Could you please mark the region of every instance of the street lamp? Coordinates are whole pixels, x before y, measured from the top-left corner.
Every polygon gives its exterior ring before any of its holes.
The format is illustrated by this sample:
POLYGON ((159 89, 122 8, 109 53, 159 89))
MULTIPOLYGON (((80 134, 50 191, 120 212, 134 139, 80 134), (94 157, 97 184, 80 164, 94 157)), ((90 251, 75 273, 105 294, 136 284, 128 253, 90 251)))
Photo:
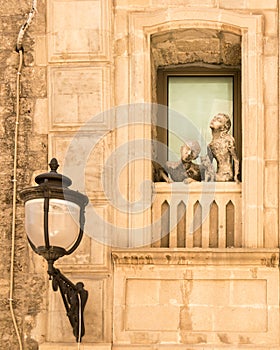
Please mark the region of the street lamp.
POLYGON ((51 171, 37 176, 34 181, 39 185, 23 189, 20 193, 20 198, 25 202, 25 228, 28 240, 34 252, 44 257, 48 263, 48 272, 54 292, 59 289, 77 342, 81 342, 81 339, 85 332, 84 326, 83 315, 84 308, 88 297, 88 293, 84 288, 84 284, 81 282, 74 284, 61 273, 60 270, 54 267, 54 263, 57 259, 74 252, 79 245, 82 239, 85 220, 85 208, 88 203, 88 197, 78 192, 68 188, 72 183, 71 179, 61 174, 57 173, 58 163, 54 157, 49 164, 51 171))

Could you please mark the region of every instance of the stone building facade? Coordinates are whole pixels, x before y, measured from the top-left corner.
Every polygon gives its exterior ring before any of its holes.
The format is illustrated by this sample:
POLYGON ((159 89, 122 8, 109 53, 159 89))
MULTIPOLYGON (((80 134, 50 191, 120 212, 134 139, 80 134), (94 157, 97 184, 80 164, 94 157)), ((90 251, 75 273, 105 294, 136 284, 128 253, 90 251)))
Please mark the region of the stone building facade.
POLYGON ((24 231, 24 208, 18 198, 14 203, 13 192, 15 181, 17 191, 33 183, 35 175, 46 171, 48 161, 55 156, 60 164, 59 170, 72 178, 74 188, 89 195, 90 203, 86 215, 85 237, 75 254, 58 260, 57 265, 71 280, 82 280, 90 294, 85 313, 86 332, 80 349, 113 350, 234 349, 280 349, 279 306, 279 80, 279 1, 272 0, 37 0, 37 11, 23 38, 23 65, 21 70, 19 95, 17 89, 19 58, 16 46, 20 26, 25 22, 31 7, 31 1, 1 1, 1 73, 1 151, 3 168, 1 175, 2 218, 1 223, 1 349, 20 349, 10 309, 14 310, 23 349, 56 350, 77 348, 60 296, 52 291, 47 276, 45 262, 28 247, 24 231), (152 175, 153 141, 157 136, 159 92, 158 70, 172 67, 199 69, 239 68, 241 76, 242 166, 242 179, 240 183, 191 184, 155 182, 152 175), (14 168, 15 148, 19 157, 14 168), (18 125, 18 137, 16 141, 15 132, 18 125), (16 104, 19 96, 19 112, 16 104))

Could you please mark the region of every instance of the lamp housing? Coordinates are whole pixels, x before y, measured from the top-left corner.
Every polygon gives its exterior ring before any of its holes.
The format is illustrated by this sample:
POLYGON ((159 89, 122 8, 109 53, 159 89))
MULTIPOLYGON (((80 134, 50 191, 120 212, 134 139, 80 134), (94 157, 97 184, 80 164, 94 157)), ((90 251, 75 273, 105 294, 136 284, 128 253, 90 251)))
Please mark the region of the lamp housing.
POLYGON ((58 165, 57 161, 54 157, 49 164, 51 169, 49 173, 40 174, 34 179, 38 186, 29 187, 24 189, 20 192, 20 198, 25 202, 25 228, 28 240, 33 250, 38 254, 42 255, 45 259, 54 261, 63 256, 71 254, 78 246, 82 239, 85 220, 85 208, 88 203, 88 197, 78 192, 68 188, 72 183, 71 179, 57 172, 58 165))

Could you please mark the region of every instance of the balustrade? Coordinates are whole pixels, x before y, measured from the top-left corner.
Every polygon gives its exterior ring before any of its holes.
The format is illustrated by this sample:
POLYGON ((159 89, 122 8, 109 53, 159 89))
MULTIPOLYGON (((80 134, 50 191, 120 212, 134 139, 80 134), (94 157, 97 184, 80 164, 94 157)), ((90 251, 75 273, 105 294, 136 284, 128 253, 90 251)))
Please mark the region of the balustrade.
POLYGON ((152 236, 152 247, 173 248, 229 248, 233 247, 238 248, 242 247, 242 215, 241 184, 237 184, 233 182, 197 182, 186 185, 182 183, 155 183, 154 199, 153 203, 152 212, 153 229, 152 236))

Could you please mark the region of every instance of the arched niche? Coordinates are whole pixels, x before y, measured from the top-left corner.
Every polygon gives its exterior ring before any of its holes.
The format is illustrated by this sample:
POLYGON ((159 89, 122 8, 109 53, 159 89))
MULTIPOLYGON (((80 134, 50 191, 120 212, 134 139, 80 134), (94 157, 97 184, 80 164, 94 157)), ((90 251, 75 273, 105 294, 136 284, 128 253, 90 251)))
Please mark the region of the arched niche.
MULTIPOLYGON (((212 35, 225 34, 240 38, 241 46, 242 90, 242 124, 243 128, 242 141, 243 147, 242 164, 243 173, 242 192, 243 228, 243 246, 250 247, 263 247, 263 181, 264 167, 263 163, 264 149, 264 123, 263 100, 263 57, 262 53, 263 19, 261 15, 246 15, 224 10, 214 9, 205 11, 200 9, 171 9, 147 12, 132 12, 129 17, 129 51, 130 55, 128 64, 129 78, 129 103, 154 102, 153 87, 154 82, 153 71, 152 42, 151 38, 169 33, 198 30, 202 33, 212 35)), ((145 171, 131 173, 128 180, 132 187, 141 181, 141 176, 147 177, 151 170, 146 167, 145 171)), ((138 137, 147 137, 146 127, 138 127, 138 137)))

